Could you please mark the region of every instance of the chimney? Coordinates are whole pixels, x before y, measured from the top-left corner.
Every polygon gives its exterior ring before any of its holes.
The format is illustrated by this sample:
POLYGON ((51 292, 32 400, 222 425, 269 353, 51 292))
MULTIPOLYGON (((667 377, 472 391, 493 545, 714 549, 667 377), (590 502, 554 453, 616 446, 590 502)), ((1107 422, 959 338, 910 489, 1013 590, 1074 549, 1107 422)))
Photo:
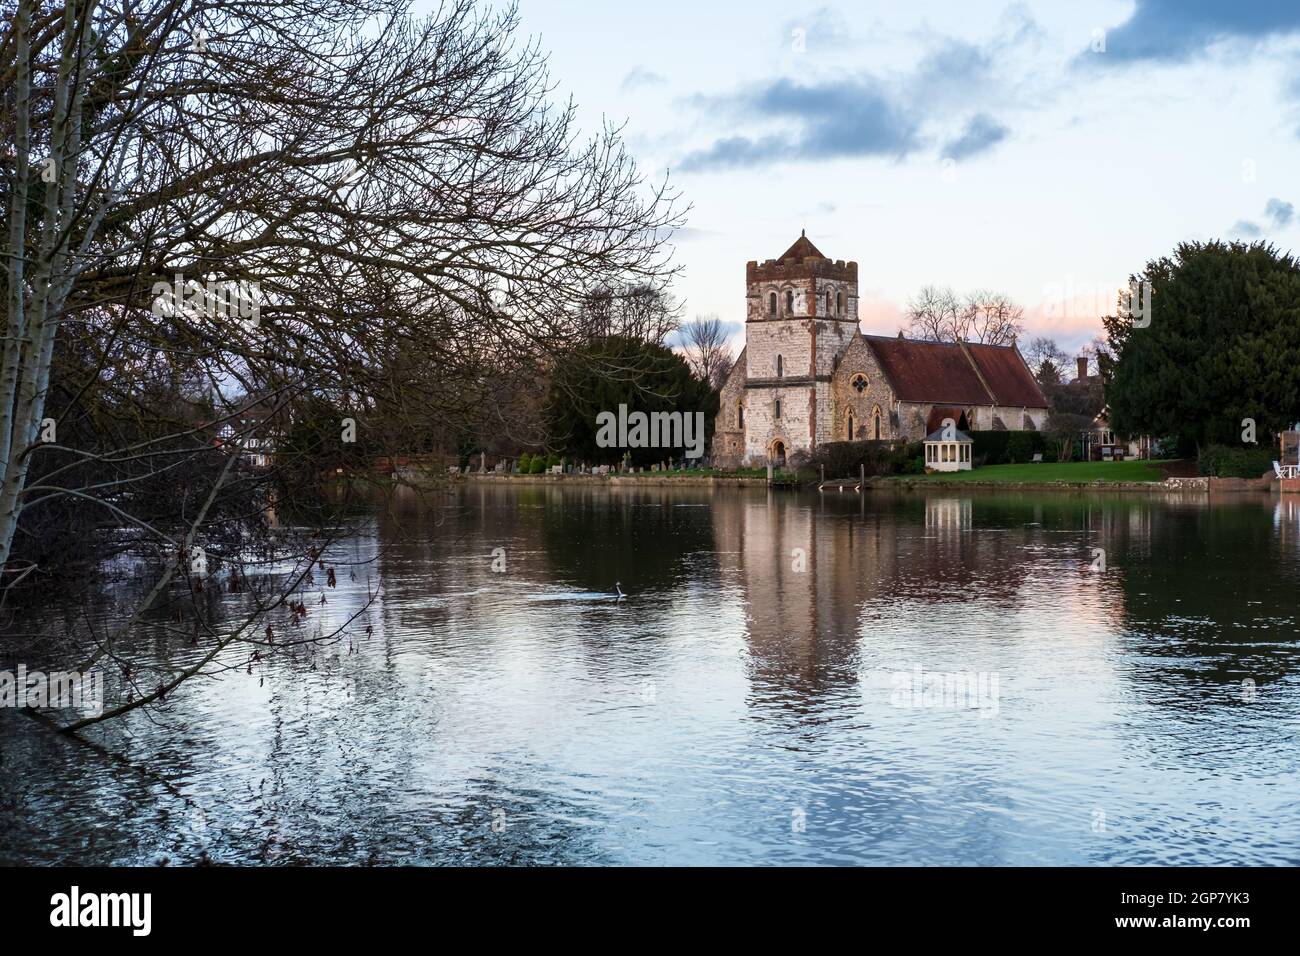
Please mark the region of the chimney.
POLYGON ((1077 359, 1077 378, 1080 380, 1086 380, 1088 377, 1088 360, 1086 356, 1079 356, 1077 359))

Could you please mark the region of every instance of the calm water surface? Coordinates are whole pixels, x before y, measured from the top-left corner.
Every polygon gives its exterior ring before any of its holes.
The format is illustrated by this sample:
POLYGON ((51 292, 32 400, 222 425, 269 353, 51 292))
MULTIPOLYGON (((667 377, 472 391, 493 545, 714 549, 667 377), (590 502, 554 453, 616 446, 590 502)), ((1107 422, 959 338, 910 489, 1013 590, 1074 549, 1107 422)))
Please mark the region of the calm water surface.
MULTIPOLYGON (((787 492, 470 486, 433 509, 407 503, 377 514, 325 556, 340 581, 320 606, 321 577, 306 599, 312 628, 356 613, 376 585, 380 595, 343 642, 187 684, 162 707, 90 734, 129 764, 51 735, 10 711, 0 716, 0 863, 189 863, 202 851, 226 863, 614 864, 1300 864, 1300 618, 1300 507, 1270 497, 1205 500, 1116 495, 899 493, 804 495, 787 492), (981 673, 984 696, 970 701, 899 694, 897 673, 910 685, 917 668, 924 674, 981 673), (616 580, 630 597, 611 600, 616 580)), ((156 624, 137 635, 137 647, 163 667, 180 667, 200 651, 156 624)))

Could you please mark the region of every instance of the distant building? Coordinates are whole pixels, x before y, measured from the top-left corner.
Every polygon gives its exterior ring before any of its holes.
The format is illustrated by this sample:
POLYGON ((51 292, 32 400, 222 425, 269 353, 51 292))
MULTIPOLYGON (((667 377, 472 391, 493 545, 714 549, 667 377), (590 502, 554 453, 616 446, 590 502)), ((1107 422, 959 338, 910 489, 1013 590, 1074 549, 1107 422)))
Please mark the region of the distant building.
POLYGON ((1107 406, 1093 420, 1089 430, 1084 433, 1084 459, 1089 460, 1122 460, 1128 458, 1151 459, 1152 443, 1150 436, 1143 435, 1129 436, 1116 433, 1111 427, 1109 421, 1109 407, 1107 406))
POLYGON ((244 463, 255 469, 264 469, 270 467, 275 450, 277 428, 270 411, 260 405, 254 405, 243 409, 234 416, 223 421, 216 427, 216 444, 220 447, 238 447, 242 445, 241 457, 244 463))
POLYGON ((921 440, 951 416, 961 430, 1040 429, 1047 420, 1048 402, 1015 346, 990 346, 964 342, 942 343, 862 334, 858 325, 858 263, 826 259, 806 236, 801 236, 779 259, 747 263, 746 343, 723 385, 713 447, 714 462, 722 467, 783 461, 795 451, 809 451, 824 442, 854 440, 921 440))

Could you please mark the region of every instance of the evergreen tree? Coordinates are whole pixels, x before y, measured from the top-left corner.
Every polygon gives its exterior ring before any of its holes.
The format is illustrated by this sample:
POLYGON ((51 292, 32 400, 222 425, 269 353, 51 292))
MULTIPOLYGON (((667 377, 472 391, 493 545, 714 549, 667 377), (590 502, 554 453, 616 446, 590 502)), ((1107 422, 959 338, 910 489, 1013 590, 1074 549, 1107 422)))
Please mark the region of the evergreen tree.
POLYGON ((1199 449, 1211 443, 1241 444, 1244 418, 1255 420, 1259 443, 1300 417, 1300 266, 1292 256, 1280 254, 1270 243, 1181 243, 1172 256, 1151 261, 1135 280, 1150 283, 1150 325, 1138 328, 1122 307, 1104 321, 1111 353, 1106 394, 1111 424, 1118 432, 1174 436, 1193 441, 1199 449))
MULTIPOLYGON (((695 378, 684 358, 667 347, 631 336, 612 335, 595 339, 589 346, 558 360, 544 411, 550 448, 582 461, 615 464, 623 458, 625 449, 597 447, 597 415, 603 411, 617 413, 621 403, 628 411, 704 413, 706 443, 710 439, 719 402, 717 393, 708 382, 695 378)), ((632 465, 643 466, 683 456, 684 449, 630 448, 632 465)))

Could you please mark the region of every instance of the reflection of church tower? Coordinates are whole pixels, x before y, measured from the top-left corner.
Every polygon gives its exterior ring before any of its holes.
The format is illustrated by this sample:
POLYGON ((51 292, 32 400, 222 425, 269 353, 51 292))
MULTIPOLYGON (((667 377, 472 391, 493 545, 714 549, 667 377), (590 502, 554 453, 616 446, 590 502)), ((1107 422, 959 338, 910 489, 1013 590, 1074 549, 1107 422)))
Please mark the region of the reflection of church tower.
POLYGON ((848 345, 857 326, 857 263, 828 260, 803 234, 778 260, 747 262, 746 377, 743 398, 744 456, 759 460, 771 457, 779 460, 797 449, 807 450, 830 439, 831 377, 838 359, 848 345))
POLYGON ((868 514, 861 496, 822 499, 811 508, 806 498, 778 493, 714 500, 713 524, 724 570, 736 575, 744 597, 746 635, 755 693, 783 697, 793 689, 822 693, 836 686, 856 683, 856 659, 863 626, 862 611, 871 604, 880 586, 895 576, 894 529, 881 524, 878 514, 868 514))

